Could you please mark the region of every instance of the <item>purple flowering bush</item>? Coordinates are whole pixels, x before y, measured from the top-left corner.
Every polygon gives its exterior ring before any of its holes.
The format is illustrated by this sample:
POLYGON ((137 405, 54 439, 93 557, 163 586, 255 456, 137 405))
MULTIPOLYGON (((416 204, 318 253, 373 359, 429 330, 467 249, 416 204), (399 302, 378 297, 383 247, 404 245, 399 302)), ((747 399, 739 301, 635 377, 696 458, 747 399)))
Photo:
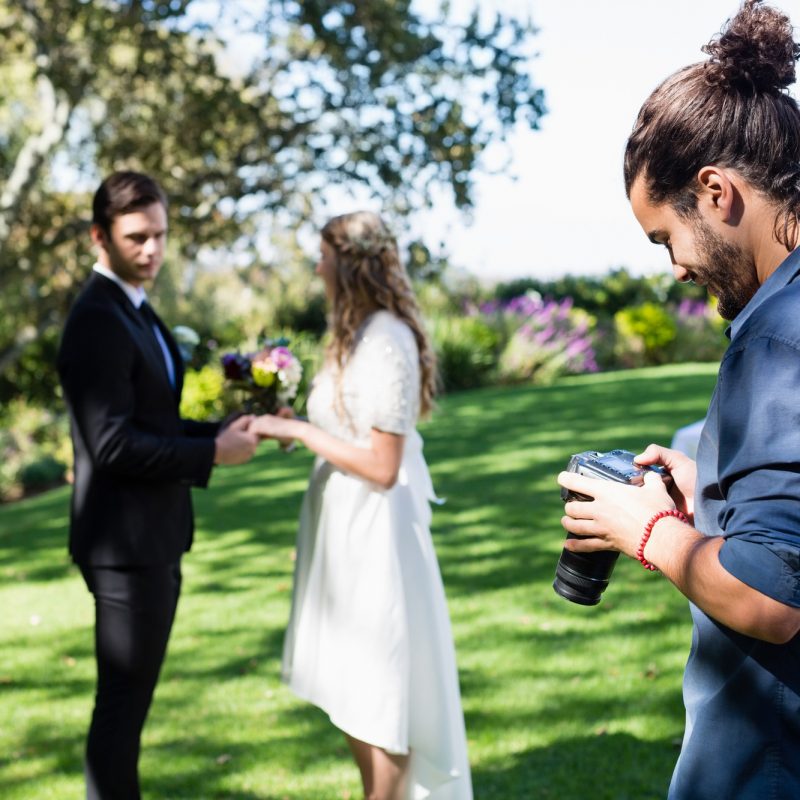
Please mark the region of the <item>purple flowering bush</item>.
POLYGON ((670 360, 676 362, 701 361, 706 362, 720 360, 728 344, 724 331, 728 323, 719 316, 714 303, 698 300, 684 299, 671 310, 676 322, 676 335, 670 347, 670 360))
POLYGON ((684 299, 676 303, 648 301, 624 307, 613 315, 595 316, 584 309, 576 308, 570 295, 558 300, 541 297, 535 290, 505 301, 495 299, 481 304, 467 303, 461 318, 445 315, 436 318, 434 329, 442 370, 448 389, 462 389, 493 382, 547 384, 564 375, 590 373, 608 369, 621 369, 688 361, 718 361, 727 343, 722 333, 726 324, 720 320, 712 303, 695 299, 684 299))
POLYGON ((594 320, 587 312, 574 308, 571 297, 558 301, 540 298, 537 294, 527 294, 515 298, 500 306, 483 311, 503 317, 510 334, 499 360, 499 373, 502 379, 509 382, 531 381, 540 384, 549 383, 563 375, 596 372, 598 368, 593 339, 594 320))

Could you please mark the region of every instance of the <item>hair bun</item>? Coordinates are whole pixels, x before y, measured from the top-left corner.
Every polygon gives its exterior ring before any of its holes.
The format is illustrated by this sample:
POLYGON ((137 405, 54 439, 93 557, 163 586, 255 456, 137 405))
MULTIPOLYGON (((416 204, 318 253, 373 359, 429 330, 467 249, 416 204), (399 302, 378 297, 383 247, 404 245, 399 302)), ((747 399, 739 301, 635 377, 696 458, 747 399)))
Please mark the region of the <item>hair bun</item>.
POLYGON ((747 92, 779 92, 795 82, 795 63, 800 57, 800 46, 793 40, 793 29, 788 17, 773 7, 761 6, 761 0, 746 0, 737 14, 727 24, 720 34, 701 49, 711 57, 705 65, 706 76, 710 83, 726 88, 747 92))

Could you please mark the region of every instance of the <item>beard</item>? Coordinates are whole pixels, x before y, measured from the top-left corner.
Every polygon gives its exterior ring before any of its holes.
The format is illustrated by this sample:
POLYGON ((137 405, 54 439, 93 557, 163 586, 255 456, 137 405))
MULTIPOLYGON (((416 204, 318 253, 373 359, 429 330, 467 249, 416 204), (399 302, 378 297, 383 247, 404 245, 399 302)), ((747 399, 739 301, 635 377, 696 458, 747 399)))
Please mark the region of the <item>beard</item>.
POLYGON ((752 257, 748 257, 740 246, 726 240, 709 226, 705 221, 698 217, 694 224, 697 239, 698 259, 701 263, 692 271, 695 282, 706 286, 708 290, 717 300, 717 311, 723 319, 732 320, 743 310, 760 286, 752 257))

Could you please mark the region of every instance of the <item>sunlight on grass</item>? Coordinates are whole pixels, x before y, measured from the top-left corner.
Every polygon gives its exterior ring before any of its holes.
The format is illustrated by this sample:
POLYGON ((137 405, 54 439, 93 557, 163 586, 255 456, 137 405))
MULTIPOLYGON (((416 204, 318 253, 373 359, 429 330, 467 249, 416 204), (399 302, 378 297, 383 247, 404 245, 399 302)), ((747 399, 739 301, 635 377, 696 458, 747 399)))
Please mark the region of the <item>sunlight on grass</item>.
MULTIPOLYGON (((434 509, 433 531, 453 620, 476 799, 641 800, 664 797, 684 724, 680 684, 691 632, 687 604, 664 580, 623 558, 599 607, 577 607, 556 596, 551 585, 564 534, 559 523, 562 509, 555 477, 574 451, 620 447, 639 450, 652 440, 668 443, 675 429, 703 416, 714 383, 714 365, 684 365, 570 378, 548 388, 494 388, 444 397, 434 419, 421 427, 437 493, 447 501, 434 509)), ((279 681, 280 652, 289 606, 297 513, 312 459, 305 451, 285 455, 267 446, 252 464, 216 472, 210 490, 195 492, 197 531, 194 550, 184 561, 184 589, 169 652, 143 741, 142 770, 146 800, 357 800, 361 790, 344 741, 320 711, 296 700, 279 681)), ((0 604, 2 609, 0 686, 0 795, 6 800, 81 797, 81 757, 93 690, 92 601, 65 552, 69 491, 62 489, 0 509, 0 604)))

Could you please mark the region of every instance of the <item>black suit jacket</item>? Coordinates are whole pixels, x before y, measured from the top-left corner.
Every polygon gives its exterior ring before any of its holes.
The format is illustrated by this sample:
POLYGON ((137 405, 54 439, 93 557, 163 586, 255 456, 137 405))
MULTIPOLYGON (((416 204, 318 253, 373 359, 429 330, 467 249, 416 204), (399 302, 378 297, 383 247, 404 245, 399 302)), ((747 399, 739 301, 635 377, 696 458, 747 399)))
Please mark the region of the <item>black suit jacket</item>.
POLYGON ((57 366, 70 418, 75 460, 69 550, 78 564, 93 566, 137 566, 176 562, 192 543, 193 525, 190 486, 206 486, 213 466, 217 424, 181 420, 178 411, 184 371, 174 338, 162 323, 158 324, 172 354, 176 372, 176 388, 170 384, 162 352, 147 322, 116 283, 94 272, 70 311, 60 345, 57 366))

